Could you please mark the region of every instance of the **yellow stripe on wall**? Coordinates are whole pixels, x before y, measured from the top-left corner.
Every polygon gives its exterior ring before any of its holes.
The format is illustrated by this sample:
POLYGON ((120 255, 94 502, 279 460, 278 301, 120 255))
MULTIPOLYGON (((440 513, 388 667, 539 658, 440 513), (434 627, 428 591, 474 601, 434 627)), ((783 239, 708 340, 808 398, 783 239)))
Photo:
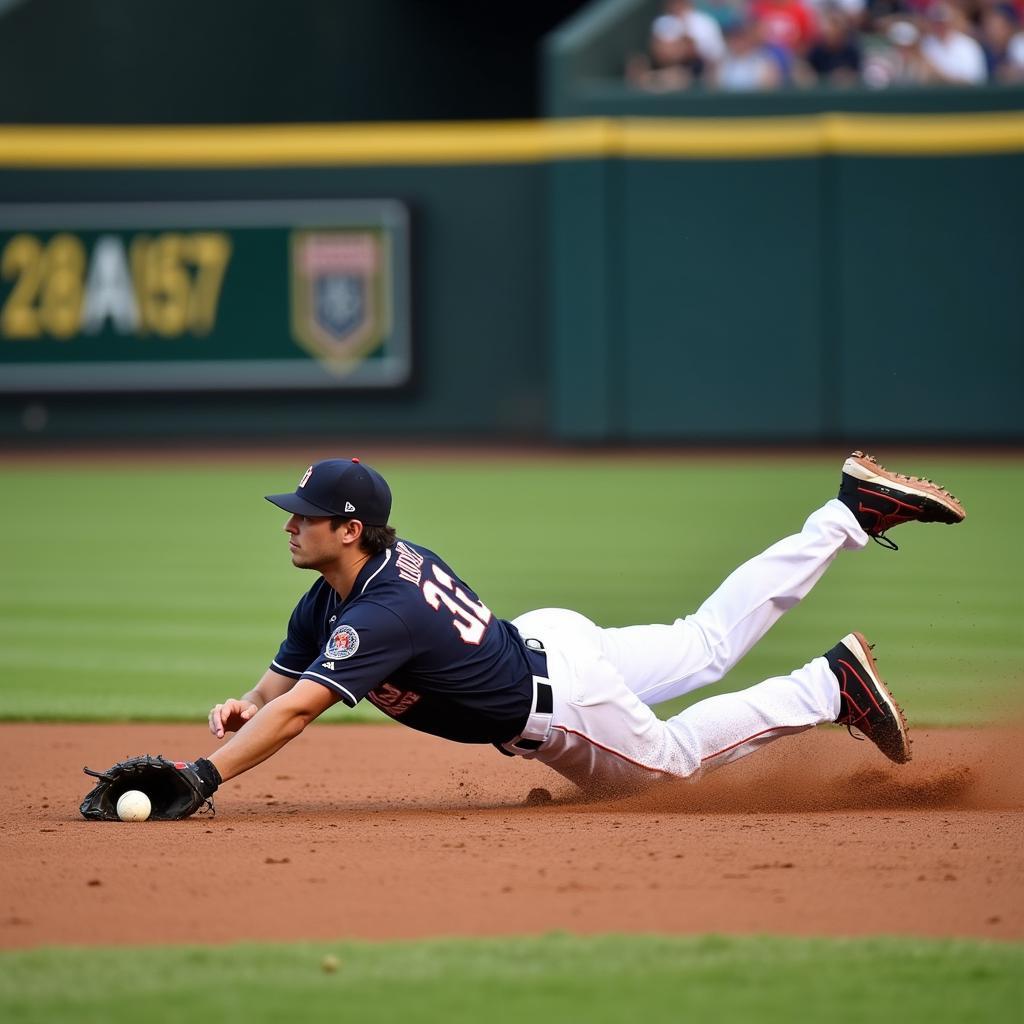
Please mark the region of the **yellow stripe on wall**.
POLYGON ((897 156, 946 155, 1024 151, 1024 112, 942 115, 867 115, 833 114, 785 118, 745 118, 696 121, 645 119, 626 119, 621 122, 621 155, 637 158, 695 157, 700 158, 744 158, 810 156, 829 154, 897 156))
POLYGON ((1024 112, 986 114, 883 117, 860 115, 826 115, 826 131, 831 134, 831 151, 845 154, 944 155, 1024 151, 1024 112))
POLYGON ((627 157, 637 159, 733 159, 810 157, 827 154, 895 156, 933 156, 1024 151, 1024 112, 929 115, 824 114, 809 116, 721 119, 668 118, 572 119, 507 122, 435 122, 331 125, 223 126, 0 126, 0 168, 213 168, 538 163, 552 160, 627 157))

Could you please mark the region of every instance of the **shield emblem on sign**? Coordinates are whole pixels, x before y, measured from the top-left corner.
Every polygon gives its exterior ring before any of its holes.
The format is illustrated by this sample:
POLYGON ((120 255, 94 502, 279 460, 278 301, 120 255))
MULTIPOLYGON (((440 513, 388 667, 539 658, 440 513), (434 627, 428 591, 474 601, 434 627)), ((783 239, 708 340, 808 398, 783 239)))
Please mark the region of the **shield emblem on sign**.
POLYGON ((336 372, 347 373, 379 346, 390 330, 387 239, 383 234, 367 230, 297 231, 292 237, 293 330, 296 340, 308 351, 336 372))
POLYGON ((339 340, 356 334, 367 322, 368 299, 365 279, 355 275, 338 275, 321 276, 313 282, 313 317, 318 327, 332 337, 339 340))

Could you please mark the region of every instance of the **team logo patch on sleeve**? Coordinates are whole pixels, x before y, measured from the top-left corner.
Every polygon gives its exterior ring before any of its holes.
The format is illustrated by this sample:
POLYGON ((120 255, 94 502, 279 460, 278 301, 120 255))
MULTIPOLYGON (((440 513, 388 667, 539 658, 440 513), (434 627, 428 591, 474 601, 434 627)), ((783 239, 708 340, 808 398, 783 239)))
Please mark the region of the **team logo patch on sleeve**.
POLYGON ((327 642, 325 650, 327 657, 337 660, 347 659, 357 652, 359 645, 359 635, 353 627, 343 624, 335 629, 327 642))

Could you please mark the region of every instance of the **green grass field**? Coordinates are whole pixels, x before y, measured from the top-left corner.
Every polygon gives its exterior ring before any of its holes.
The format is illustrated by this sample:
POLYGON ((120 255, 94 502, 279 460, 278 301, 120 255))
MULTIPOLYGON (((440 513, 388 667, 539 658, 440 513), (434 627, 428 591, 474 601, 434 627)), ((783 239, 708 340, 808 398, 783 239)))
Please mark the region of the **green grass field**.
MULTIPOLYGON (((149 465, 140 457, 136 465, 0 466, 1 637, 6 657, 0 689, 0 716, 6 719, 203 719, 211 703, 246 690, 274 655, 292 606, 314 576, 291 568, 281 527, 284 515, 261 499, 265 492, 291 489, 304 467, 279 458, 256 464, 149 465)), ((837 486, 839 460, 818 457, 612 458, 532 462, 486 458, 446 462, 428 456, 382 466, 396 493, 394 520, 401 533, 440 552, 498 614, 508 618, 533 607, 562 606, 577 609, 604 625, 666 621, 693 610, 734 566, 798 525, 837 486)), ((965 501, 970 517, 961 527, 909 526, 894 532, 902 550, 843 554, 809 599, 783 620, 722 685, 734 689, 803 663, 855 627, 875 641, 882 669, 916 724, 975 722, 1003 716, 1008 705, 1018 707, 1022 678, 1019 654, 1024 593, 1019 581, 1019 511, 1024 501, 1024 463, 1006 459, 885 452, 889 464, 938 477, 965 501)), ((334 709, 332 718, 375 716, 375 711, 334 709)))
POLYGON ((533 939, 438 940, 416 943, 347 943, 158 948, 125 950, 43 950, 0 954, 0 1015, 9 1024, 67 1021, 77 1024, 159 1024, 191 1019, 243 1024, 288 1020, 373 1022, 432 1021, 500 1024, 528 1020, 606 1023, 745 1020, 781 1024, 796 1020, 841 1024, 894 1019, 903 1024, 1018 1020, 1024 992, 1024 947, 971 942, 880 939, 834 941, 762 938, 613 936, 578 938, 556 935, 533 939), (338 969, 330 974, 321 969, 325 954, 337 957, 338 969))

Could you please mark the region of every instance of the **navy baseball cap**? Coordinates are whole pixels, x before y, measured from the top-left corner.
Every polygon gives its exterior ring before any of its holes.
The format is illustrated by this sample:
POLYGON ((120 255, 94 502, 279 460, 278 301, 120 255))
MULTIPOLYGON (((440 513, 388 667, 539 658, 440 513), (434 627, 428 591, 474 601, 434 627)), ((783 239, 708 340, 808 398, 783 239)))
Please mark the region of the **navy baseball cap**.
POLYGON ((357 458, 324 460, 308 467, 294 492, 265 496, 267 500, 284 510, 294 514, 309 516, 341 516, 360 520, 366 525, 384 526, 388 522, 392 501, 390 488, 382 476, 357 458))

